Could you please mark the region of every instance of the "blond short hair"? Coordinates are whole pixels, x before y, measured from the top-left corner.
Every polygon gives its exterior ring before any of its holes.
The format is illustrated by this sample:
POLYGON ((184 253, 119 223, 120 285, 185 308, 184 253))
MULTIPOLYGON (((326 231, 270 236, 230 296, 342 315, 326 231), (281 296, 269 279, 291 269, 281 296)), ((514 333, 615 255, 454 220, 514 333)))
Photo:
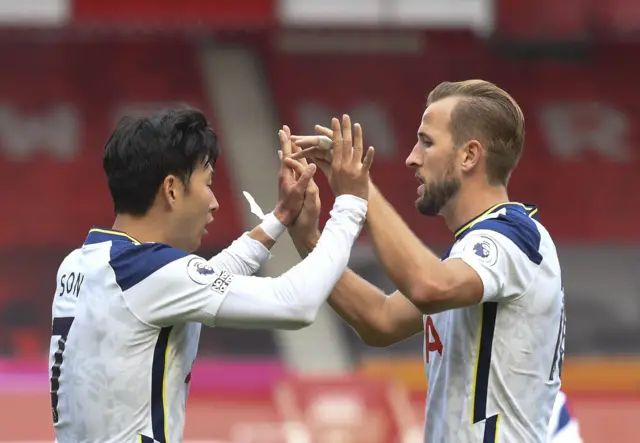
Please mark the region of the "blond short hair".
POLYGON ((428 96, 427 106, 437 101, 450 97, 460 97, 461 99, 452 110, 450 128, 455 146, 459 146, 470 140, 475 139, 479 141, 487 151, 486 168, 489 183, 506 185, 522 154, 524 145, 525 129, 524 115, 516 101, 506 92, 492 83, 482 80, 468 80, 457 82, 444 82, 435 87, 428 96))

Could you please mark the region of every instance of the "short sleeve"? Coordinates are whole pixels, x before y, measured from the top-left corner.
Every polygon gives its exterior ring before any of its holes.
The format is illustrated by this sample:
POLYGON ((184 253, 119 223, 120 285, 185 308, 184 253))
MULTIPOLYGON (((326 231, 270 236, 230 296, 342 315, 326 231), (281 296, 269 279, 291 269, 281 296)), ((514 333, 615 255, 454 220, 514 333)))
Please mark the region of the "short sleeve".
POLYGON ((122 296, 132 313, 142 321, 151 325, 161 327, 180 323, 197 322, 213 326, 217 312, 228 291, 233 276, 225 271, 217 270, 203 258, 182 252, 165 245, 145 245, 131 247, 112 257, 111 264, 122 292, 122 296))
POLYGON ((497 302, 512 295, 506 289, 508 276, 514 265, 512 253, 512 247, 508 244, 509 240, 501 234, 488 230, 478 230, 471 232, 453 246, 448 259, 460 259, 476 271, 483 283, 483 295, 482 302, 497 302))

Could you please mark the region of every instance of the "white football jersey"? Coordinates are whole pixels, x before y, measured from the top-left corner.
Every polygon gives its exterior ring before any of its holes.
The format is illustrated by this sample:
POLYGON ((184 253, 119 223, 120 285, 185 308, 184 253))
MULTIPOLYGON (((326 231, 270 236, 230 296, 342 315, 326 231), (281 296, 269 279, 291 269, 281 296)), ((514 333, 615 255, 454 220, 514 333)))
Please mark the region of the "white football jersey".
POLYGON ((566 396, 563 391, 559 392, 555 402, 549 425, 548 440, 549 443, 584 443, 581 437, 577 420, 572 416, 567 406, 566 400, 566 396))
POLYGON ((123 232, 97 228, 91 230, 82 246, 64 258, 57 275, 57 287, 52 307, 53 320, 49 359, 52 414, 58 443, 178 443, 182 441, 185 409, 191 369, 196 357, 201 325, 246 328, 301 328, 311 323, 347 266, 352 246, 366 218, 367 201, 351 195, 341 195, 335 200, 331 215, 314 250, 301 262, 277 278, 262 278, 251 276, 271 255, 263 245, 245 234, 212 259, 207 260, 160 243, 140 243, 123 232))
POLYGON ((547 231, 537 220, 535 207, 510 202, 494 206, 459 229, 455 235, 455 242, 442 260, 461 259, 477 272, 485 287, 481 303, 475 306, 424 316, 425 332, 424 358, 428 383, 425 441, 431 443, 546 443, 550 417, 560 385, 560 373, 564 352, 565 319, 564 298, 559 261, 555 246, 547 231))
MULTIPOLYGON (((124 233, 94 227, 89 233, 83 246, 67 256, 60 266, 57 277, 58 287, 52 307, 53 321, 50 354, 51 403, 55 430, 58 442, 154 442, 181 441, 184 422, 184 413, 191 368, 196 356, 201 326, 200 322, 212 325, 229 281, 230 272, 220 270, 211 290, 199 297, 192 296, 194 287, 205 288, 204 282, 214 271, 210 263, 201 258, 158 243, 141 244, 124 233)), ((250 274, 260 268, 259 260, 254 264, 229 260, 234 272, 250 274)), ((226 267, 221 263, 215 263, 218 270, 226 267)), ((265 248, 263 259, 269 256, 265 248)))

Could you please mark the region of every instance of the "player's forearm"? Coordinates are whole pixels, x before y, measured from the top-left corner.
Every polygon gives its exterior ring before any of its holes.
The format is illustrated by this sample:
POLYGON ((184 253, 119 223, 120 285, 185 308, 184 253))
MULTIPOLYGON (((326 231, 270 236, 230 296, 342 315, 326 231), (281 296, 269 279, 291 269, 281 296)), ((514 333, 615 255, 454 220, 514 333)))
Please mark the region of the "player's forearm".
POLYGON ((277 239, 271 238, 263 229, 261 225, 258 225, 250 231, 247 235, 252 239, 256 241, 262 245, 265 249, 270 250, 275 244, 277 239))
POLYGON ((290 236, 293 244, 301 258, 305 259, 308 255, 316 246, 321 234, 318 232, 310 233, 312 234, 297 232, 290 232, 290 236))
MULTIPOLYGON (((356 331, 366 345, 378 347, 385 347, 409 337, 415 334, 415 328, 397 324, 395 316, 384 307, 388 297, 378 288, 348 269, 342 275, 328 299, 328 303, 339 316, 356 331)), ((292 235, 293 242, 301 257, 306 257, 315 247, 319 234, 303 236, 299 235, 292 235)), ((418 321, 418 330, 422 329, 421 321, 418 321)))
POLYGON ((385 319, 383 314, 386 295, 379 289, 348 269, 337 283, 328 300, 330 306, 341 318, 355 330, 365 344, 378 347, 388 346, 397 341, 393 336, 391 328, 385 325, 385 319))
POLYGON ((257 226, 249 232, 244 234, 227 248, 208 261, 216 269, 223 270, 236 275, 254 275, 264 263, 269 259, 270 255, 269 251, 286 228, 271 213, 265 218, 261 224, 257 226))
POLYGON ((434 295, 440 293, 447 280, 446 270, 439 258, 420 241, 410 229, 395 210, 372 184, 370 190, 370 200, 367 218, 367 225, 378 257, 388 276, 399 290, 403 294, 419 309, 425 308, 434 295))
POLYGON ((281 220, 284 220, 282 213, 278 213, 277 207, 275 211, 268 214, 263 218, 261 223, 248 233, 248 236, 253 239, 262 244, 266 249, 270 250, 274 245, 277 240, 287 229, 281 220))
POLYGON ((209 264, 215 269, 219 271, 225 271, 235 275, 253 275, 268 260, 270 253, 268 249, 262 243, 255 240, 251 237, 250 233, 244 233, 240 238, 234 241, 231 245, 209 260, 209 264))
POLYGON ((297 329, 311 323, 347 266, 352 246, 359 233, 366 214, 367 202, 353 196, 341 196, 336 199, 331 215, 319 239, 317 247, 301 262, 279 277, 274 279, 243 278, 234 279, 229 293, 220 308, 217 318, 217 323, 222 326, 267 328, 297 329))

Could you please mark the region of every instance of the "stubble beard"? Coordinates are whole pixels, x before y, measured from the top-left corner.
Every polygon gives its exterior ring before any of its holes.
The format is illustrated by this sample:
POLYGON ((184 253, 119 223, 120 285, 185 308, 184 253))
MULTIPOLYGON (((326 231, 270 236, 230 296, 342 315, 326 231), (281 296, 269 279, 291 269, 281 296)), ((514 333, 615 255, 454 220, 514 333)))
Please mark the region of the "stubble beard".
POLYGON ((457 193, 461 186, 460 180, 453 175, 451 169, 449 169, 443 180, 439 182, 433 182, 425 183, 423 193, 415 202, 416 209, 422 214, 426 216, 435 216, 439 214, 442 209, 457 193))

